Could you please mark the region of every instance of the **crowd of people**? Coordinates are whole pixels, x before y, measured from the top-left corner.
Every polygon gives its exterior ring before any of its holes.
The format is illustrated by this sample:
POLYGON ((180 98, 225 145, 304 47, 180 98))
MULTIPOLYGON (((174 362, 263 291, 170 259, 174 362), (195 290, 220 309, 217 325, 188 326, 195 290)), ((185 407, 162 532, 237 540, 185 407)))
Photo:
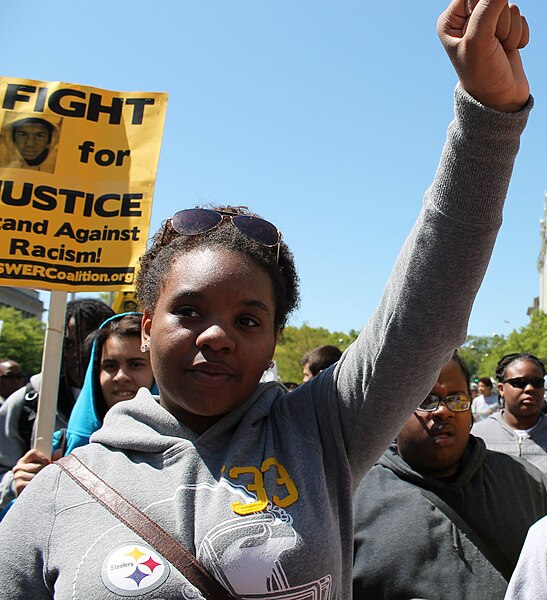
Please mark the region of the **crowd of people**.
POLYGON ((536 573, 529 563, 546 563, 547 467, 543 400, 546 366, 529 352, 501 356, 496 373, 499 397, 490 378, 480 378, 474 399, 467 367, 456 350, 464 341, 471 308, 492 253, 520 137, 533 104, 518 51, 528 43, 528 26, 517 7, 503 0, 453 1, 439 19, 438 33, 460 79, 455 94, 455 113, 437 171, 414 226, 397 259, 378 307, 354 343, 342 353, 333 345, 312 349, 302 357, 303 383, 288 388, 279 381, 263 381, 289 316, 299 303, 298 277, 292 254, 278 227, 242 206, 181 209, 163 222, 140 261, 136 290, 140 312, 116 315, 101 300, 77 299, 67 306, 55 436, 51 455, 33 448, 36 409, 40 393, 40 373, 23 386, 15 357, 0 360, 3 403, 0 409, 0 506, 5 510, 0 527, 0 597, 14 599, 109 599, 122 596, 149 598, 374 599, 539 598, 527 590, 545 590, 545 564, 536 573))

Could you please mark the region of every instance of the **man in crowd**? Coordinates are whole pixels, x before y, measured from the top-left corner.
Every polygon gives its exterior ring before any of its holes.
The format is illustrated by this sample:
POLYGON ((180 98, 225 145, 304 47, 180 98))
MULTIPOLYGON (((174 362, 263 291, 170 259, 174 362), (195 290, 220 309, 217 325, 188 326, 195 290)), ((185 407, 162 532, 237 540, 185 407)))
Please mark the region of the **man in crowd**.
POLYGON ((459 600, 463 598, 502 598, 516 563, 529 527, 547 512, 547 480, 541 472, 528 462, 486 449, 483 441, 470 435, 472 420, 469 391, 469 372, 456 353, 450 362, 444 365, 432 391, 402 428, 394 445, 384 453, 379 462, 362 480, 354 499, 355 515, 354 600, 413 598, 442 598, 446 600, 459 600))
POLYGON ((7 358, 0 358, 0 407, 9 396, 23 385, 24 377, 19 364, 14 360, 7 358))
POLYGON ((311 379, 317 375, 323 370, 327 368, 339 360, 342 353, 336 346, 330 345, 323 345, 306 352, 301 360, 301 365, 303 369, 303 383, 311 379))

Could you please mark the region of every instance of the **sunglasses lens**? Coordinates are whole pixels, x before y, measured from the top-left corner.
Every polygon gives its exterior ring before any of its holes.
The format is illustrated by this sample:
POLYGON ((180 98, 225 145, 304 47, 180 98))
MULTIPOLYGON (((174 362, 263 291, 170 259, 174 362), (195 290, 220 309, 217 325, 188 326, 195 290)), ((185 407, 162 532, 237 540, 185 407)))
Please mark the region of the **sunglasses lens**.
POLYGON ((243 233, 250 238, 265 246, 274 246, 278 244, 279 240, 279 233, 276 227, 271 223, 263 219, 246 215, 233 215, 232 220, 233 224, 243 233))
POLYGON ((514 378, 506 380, 506 382, 510 383, 512 386, 520 389, 524 389, 527 385, 531 385, 535 388, 540 388, 544 387, 544 379, 540 377, 533 377, 529 378, 519 377, 518 378, 514 378))
POLYGON ((188 209, 177 212, 172 218, 171 224, 174 230, 181 235, 196 235, 207 232, 217 226, 222 220, 222 215, 214 211, 205 209, 188 209))

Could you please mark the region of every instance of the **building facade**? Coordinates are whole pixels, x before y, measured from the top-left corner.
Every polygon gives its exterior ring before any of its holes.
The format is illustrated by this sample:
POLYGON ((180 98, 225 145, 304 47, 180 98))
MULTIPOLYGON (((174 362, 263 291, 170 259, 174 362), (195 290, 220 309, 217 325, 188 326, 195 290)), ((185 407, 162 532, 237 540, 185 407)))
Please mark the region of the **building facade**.
POLYGON ((0 286, 0 306, 5 306, 12 307, 22 312, 24 318, 35 318, 42 321, 42 314, 44 310, 43 302, 40 300, 38 291, 31 288, 25 288, 0 286))

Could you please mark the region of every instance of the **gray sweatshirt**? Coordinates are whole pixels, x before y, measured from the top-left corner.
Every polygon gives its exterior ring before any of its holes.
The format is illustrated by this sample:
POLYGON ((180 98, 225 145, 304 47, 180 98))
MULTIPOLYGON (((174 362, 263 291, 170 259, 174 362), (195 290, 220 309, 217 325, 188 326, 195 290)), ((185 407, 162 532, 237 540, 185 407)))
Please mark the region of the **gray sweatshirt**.
POLYGON ((530 528, 527 536, 515 570, 512 576, 504 600, 538 600, 545 598, 547 589, 547 517, 543 517, 530 528))
POLYGON ((519 435, 503 419, 504 408, 501 412, 495 413, 486 419, 477 423, 473 426, 472 433, 485 441, 487 448, 510 455, 520 457, 532 463, 544 473, 547 473, 547 419, 544 415, 540 415, 540 420, 532 430, 523 435, 519 435))
MULTIPOLYGON (((432 388, 441 367, 464 340, 473 299, 482 280, 492 250, 519 140, 531 106, 513 115, 487 110, 458 88, 456 95, 456 120, 452 123, 435 181, 427 193, 421 213, 396 262, 380 304, 356 342, 346 351, 339 362, 290 394, 277 382, 261 384, 247 401, 199 436, 163 409, 147 391, 142 390, 134 401, 117 404, 107 415, 102 429, 93 436, 91 445, 75 451, 93 469, 180 540, 237 598, 348 600, 352 586, 352 495, 363 474, 374 465, 417 405, 432 388)), ((53 465, 43 470, 28 487, 0 525, 0 598, 26 599, 31 589, 33 599, 113 599, 125 595, 154 599, 201 598, 178 572, 53 465)))

